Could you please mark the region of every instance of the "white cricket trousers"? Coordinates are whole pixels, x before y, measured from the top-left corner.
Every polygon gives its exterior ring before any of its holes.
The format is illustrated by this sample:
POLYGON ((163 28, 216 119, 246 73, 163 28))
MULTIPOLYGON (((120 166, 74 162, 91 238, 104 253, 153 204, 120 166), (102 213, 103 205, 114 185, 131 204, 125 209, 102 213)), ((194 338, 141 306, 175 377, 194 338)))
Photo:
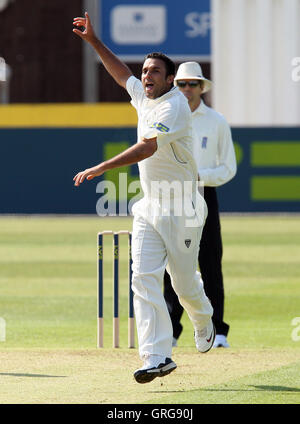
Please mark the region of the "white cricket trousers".
POLYGON ((213 313, 213 309, 204 291, 201 276, 197 269, 199 244, 204 223, 202 218, 201 226, 186 227, 186 216, 152 216, 142 213, 143 208, 140 200, 140 204, 134 213, 132 240, 132 252, 133 266, 132 287, 134 294, 134 305, 140 356, 142 360, 151 354, 171 357, 172 351, 173 328, 162 290, 163 279, 166 266, 171 278, 172 284, 181 304, 186 311, 195 329, 201 329, 207 325, 213 313))

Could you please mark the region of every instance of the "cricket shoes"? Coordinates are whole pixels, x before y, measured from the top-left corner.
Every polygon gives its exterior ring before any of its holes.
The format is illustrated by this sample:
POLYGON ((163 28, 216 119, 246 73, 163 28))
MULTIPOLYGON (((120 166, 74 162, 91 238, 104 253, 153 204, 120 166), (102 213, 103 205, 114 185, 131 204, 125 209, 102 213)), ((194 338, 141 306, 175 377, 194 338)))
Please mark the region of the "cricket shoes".
POLYGON ((194 332, 194 336, 196 347, 199 352, 204 353, 208 352, 213 346, 215 340, 216 332, 215 327, 211 319, 209 323, 207 326, 200 330, 195 330, 194 332))
POLYGON ((163 377, 169 374, 177 368, 177 365, 173 362, 171 358, 166 358, 164 363, 160 363, 157 367, 153 367, 146 369, 139 369, 134 372, 134 377, 136 381, 137 382, 142 384, 150 382, 156 378, 157 377, 163 377))
POLYGON ((228 348, 230 347, 227 341, 227 339, 225 335, 219 335, 217 334, 215 338, 214 345, 213 343, 213 348, 228 348))

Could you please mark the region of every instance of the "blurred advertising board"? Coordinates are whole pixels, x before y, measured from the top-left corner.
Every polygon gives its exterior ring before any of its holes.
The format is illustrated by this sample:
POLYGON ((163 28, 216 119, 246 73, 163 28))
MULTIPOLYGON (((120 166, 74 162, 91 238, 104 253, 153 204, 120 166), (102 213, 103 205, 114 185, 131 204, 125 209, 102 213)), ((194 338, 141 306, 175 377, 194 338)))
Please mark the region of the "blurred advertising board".
POLYGON ((210 61, 211 48, 210 43, 211 25, 210 0, 190 0, 185 2, 177 0, 141 0, 137 1, 105 0, 99 0, 99 34, 103 42, 116 54, 123 60, 129 62, 142 62, 147 52, 160 51, 168 55, 175 61, 189 60, 210 61))

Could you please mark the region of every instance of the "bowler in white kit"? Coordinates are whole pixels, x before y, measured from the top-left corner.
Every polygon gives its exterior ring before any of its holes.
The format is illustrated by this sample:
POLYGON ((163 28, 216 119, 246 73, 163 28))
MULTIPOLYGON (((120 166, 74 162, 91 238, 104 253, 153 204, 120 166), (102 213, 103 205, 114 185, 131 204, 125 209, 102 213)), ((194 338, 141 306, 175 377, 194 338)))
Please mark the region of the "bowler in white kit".
POLYGON ((138 139, 136 144, 113 158, 78 173, 74 176, 75 186, 79 186, 85 179, 90 180, 113 168, 138 163, 141 183, 144 197, 133 206, 132 258, 133 262, 132 288, 134 293, 134 305, 138 337, 140 358, 144 361, 142 367, 134 372, 134 378, 139 383, 147 383, 158 377, 162 377, 175 370, 176 365, 172 358, 172 348, 173 330, 170 316, 161 290, 166 266, 171 277, 172 284, 181 304, 186 311, 193 325, 195 341, 198 351, 203 353, 209 351, 214 343, 215 329, 212 320, 213 309, 204 291, 201 277, 197 269, 197 262, 200 239, 206 216, 206 204, 197 189, 197 168, 192 151, 192 115, 186 98, 173 84, 175 73, 175 65, 169 58, 161 53, 152 53, 147 56, 143 65, 141 81, 133 76, 129 68, 96 37, 87 12, 84 17, 74 18, 74 27, 83 27, 83 30, 75 28, 74 32, 93 46, 99 55, 106 69, 120 86, 127 90, 138 113, 138 139))

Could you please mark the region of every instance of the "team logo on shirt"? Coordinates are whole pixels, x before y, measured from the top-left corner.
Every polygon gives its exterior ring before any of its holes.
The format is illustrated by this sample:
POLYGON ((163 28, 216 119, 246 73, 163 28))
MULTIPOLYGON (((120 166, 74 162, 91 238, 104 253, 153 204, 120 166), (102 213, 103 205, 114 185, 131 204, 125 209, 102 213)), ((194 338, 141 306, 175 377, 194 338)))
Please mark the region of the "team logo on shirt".
POLYGON ((208 137, 203 137, 202 140, 202 148, 206 148, 205 149, 207 148, 207 143, 208 137))
POLYGON ((165 133, 169 132, 170 129, 166 126, 161 123, 156 122, 152 124, 150 128, 154 128, 158 129, 161 132, 165 133))

